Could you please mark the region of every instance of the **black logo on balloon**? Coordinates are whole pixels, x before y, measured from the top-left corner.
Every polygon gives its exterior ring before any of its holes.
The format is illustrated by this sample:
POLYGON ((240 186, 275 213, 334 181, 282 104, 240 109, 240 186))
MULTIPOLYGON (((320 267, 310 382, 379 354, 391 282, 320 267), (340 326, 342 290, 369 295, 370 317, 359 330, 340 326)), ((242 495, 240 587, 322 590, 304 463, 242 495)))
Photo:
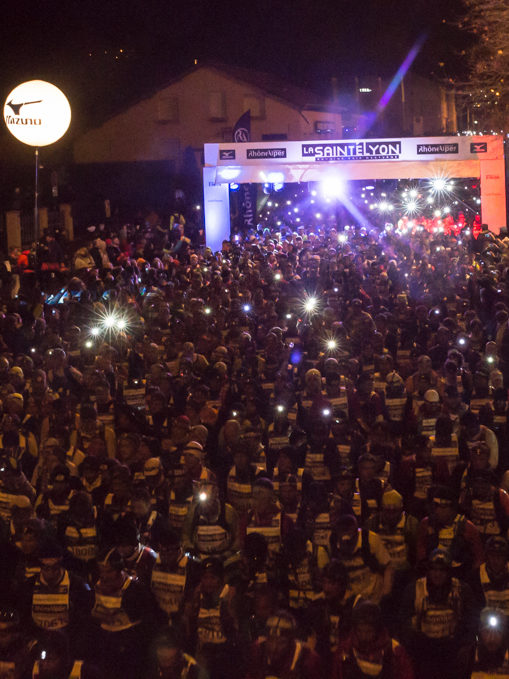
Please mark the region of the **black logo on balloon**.
POLYGON ((14 104, 11 99, 11 101, 6 104, 6 105, 10 107, 14 114, 15 115, 20 115, 21 108, 24 106, 43 102, 40 100, 18 103, 14 104))

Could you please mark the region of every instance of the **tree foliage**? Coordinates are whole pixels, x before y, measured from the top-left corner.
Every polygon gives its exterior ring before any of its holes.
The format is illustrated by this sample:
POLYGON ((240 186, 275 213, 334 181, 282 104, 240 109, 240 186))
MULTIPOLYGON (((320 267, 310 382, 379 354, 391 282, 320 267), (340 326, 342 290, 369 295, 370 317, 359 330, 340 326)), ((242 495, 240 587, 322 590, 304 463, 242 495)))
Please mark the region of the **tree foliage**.
POLYGON ((466 13, 461 26, 471 34, 471 47, 468 54, 470 69, 470 77, 463 94, 467 97, 470 114, 471 129, 481 132, 508 130, 509 125, 509 0, 464 0, 466 13))

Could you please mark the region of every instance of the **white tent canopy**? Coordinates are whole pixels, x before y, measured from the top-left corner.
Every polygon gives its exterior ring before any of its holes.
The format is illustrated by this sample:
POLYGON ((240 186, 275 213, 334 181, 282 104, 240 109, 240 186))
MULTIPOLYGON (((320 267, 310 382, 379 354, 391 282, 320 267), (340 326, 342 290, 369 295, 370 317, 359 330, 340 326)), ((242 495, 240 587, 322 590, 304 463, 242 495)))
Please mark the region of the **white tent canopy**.
POLYGON ((482 221, 496 234, 506 223, 505 168, 503 137, 492 136, 346 140, 205 144, 204 151, 205 163, 203 172, 204 188, 204 211, 207 246, 219 251, 223 240, 230 237, 229 183, 281 183, 319 181, 335 176, 343 180, 410 179, 438 177, 461 178, 480 178, 482 221))

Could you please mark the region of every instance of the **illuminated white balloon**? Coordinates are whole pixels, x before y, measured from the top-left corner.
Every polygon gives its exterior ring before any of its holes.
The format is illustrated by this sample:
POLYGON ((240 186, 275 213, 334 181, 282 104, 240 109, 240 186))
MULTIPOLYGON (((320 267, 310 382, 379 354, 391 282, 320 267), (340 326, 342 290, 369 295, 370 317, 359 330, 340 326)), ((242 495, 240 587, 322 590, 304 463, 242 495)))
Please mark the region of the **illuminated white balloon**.
POLYGON ((4 121, 8 129, 14 137, 25 144, 36 147, 44 146, 54 143, 64 135, 70 125, 71 117, 71 110, 69 102, 61 90, 53 84, 40 80, 33 80, 22 83, 12 90, 7 97, 3 109, 4 121))

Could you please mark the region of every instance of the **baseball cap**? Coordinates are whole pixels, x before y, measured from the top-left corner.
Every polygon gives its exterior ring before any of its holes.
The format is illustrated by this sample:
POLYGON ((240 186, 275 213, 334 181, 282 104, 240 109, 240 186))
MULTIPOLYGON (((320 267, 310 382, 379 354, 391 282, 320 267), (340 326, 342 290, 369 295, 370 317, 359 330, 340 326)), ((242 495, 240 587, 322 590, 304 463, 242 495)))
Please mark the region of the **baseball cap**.
POLYGON ((383 494, 382 499, 382 507, 389 508, 399 508, 403 506, 403 499, 400 493, 395 490, 391 490, 383 494))
POLYGON ((183 455, 192 455, 202 461, 203 455, 203 446, 199 442, 195 441, 190 441, 183 450, 183 455))
POLYGON ((162 467, 160 459, 156 457, 152 457, 145 461, 143 473, 145 477, 150 476, 155 476, 159 474, 162 467))
POLYGON ((399 374, 395 371, 392 371, 387 374, 386 378, 386 382, 388 385, 395 386, 399 386, 403 384, 403 380, 399 374))
POLYGON ((179 415, 175 420, 175 425, 178 426, 188 429, 191 427, 190 420, 186 415, 179 415))
POLYGON ((431 552, 428 562, 429 567, 438 566, 449 568, 451 567, 451 560, 449 554, 445 551, 441 549, 436 549, 431 552))
POLYGON ((440 399, 438 392, 434 389, 428 389, 424 394, 424 400, 429 403, 439 403, 440 399))

